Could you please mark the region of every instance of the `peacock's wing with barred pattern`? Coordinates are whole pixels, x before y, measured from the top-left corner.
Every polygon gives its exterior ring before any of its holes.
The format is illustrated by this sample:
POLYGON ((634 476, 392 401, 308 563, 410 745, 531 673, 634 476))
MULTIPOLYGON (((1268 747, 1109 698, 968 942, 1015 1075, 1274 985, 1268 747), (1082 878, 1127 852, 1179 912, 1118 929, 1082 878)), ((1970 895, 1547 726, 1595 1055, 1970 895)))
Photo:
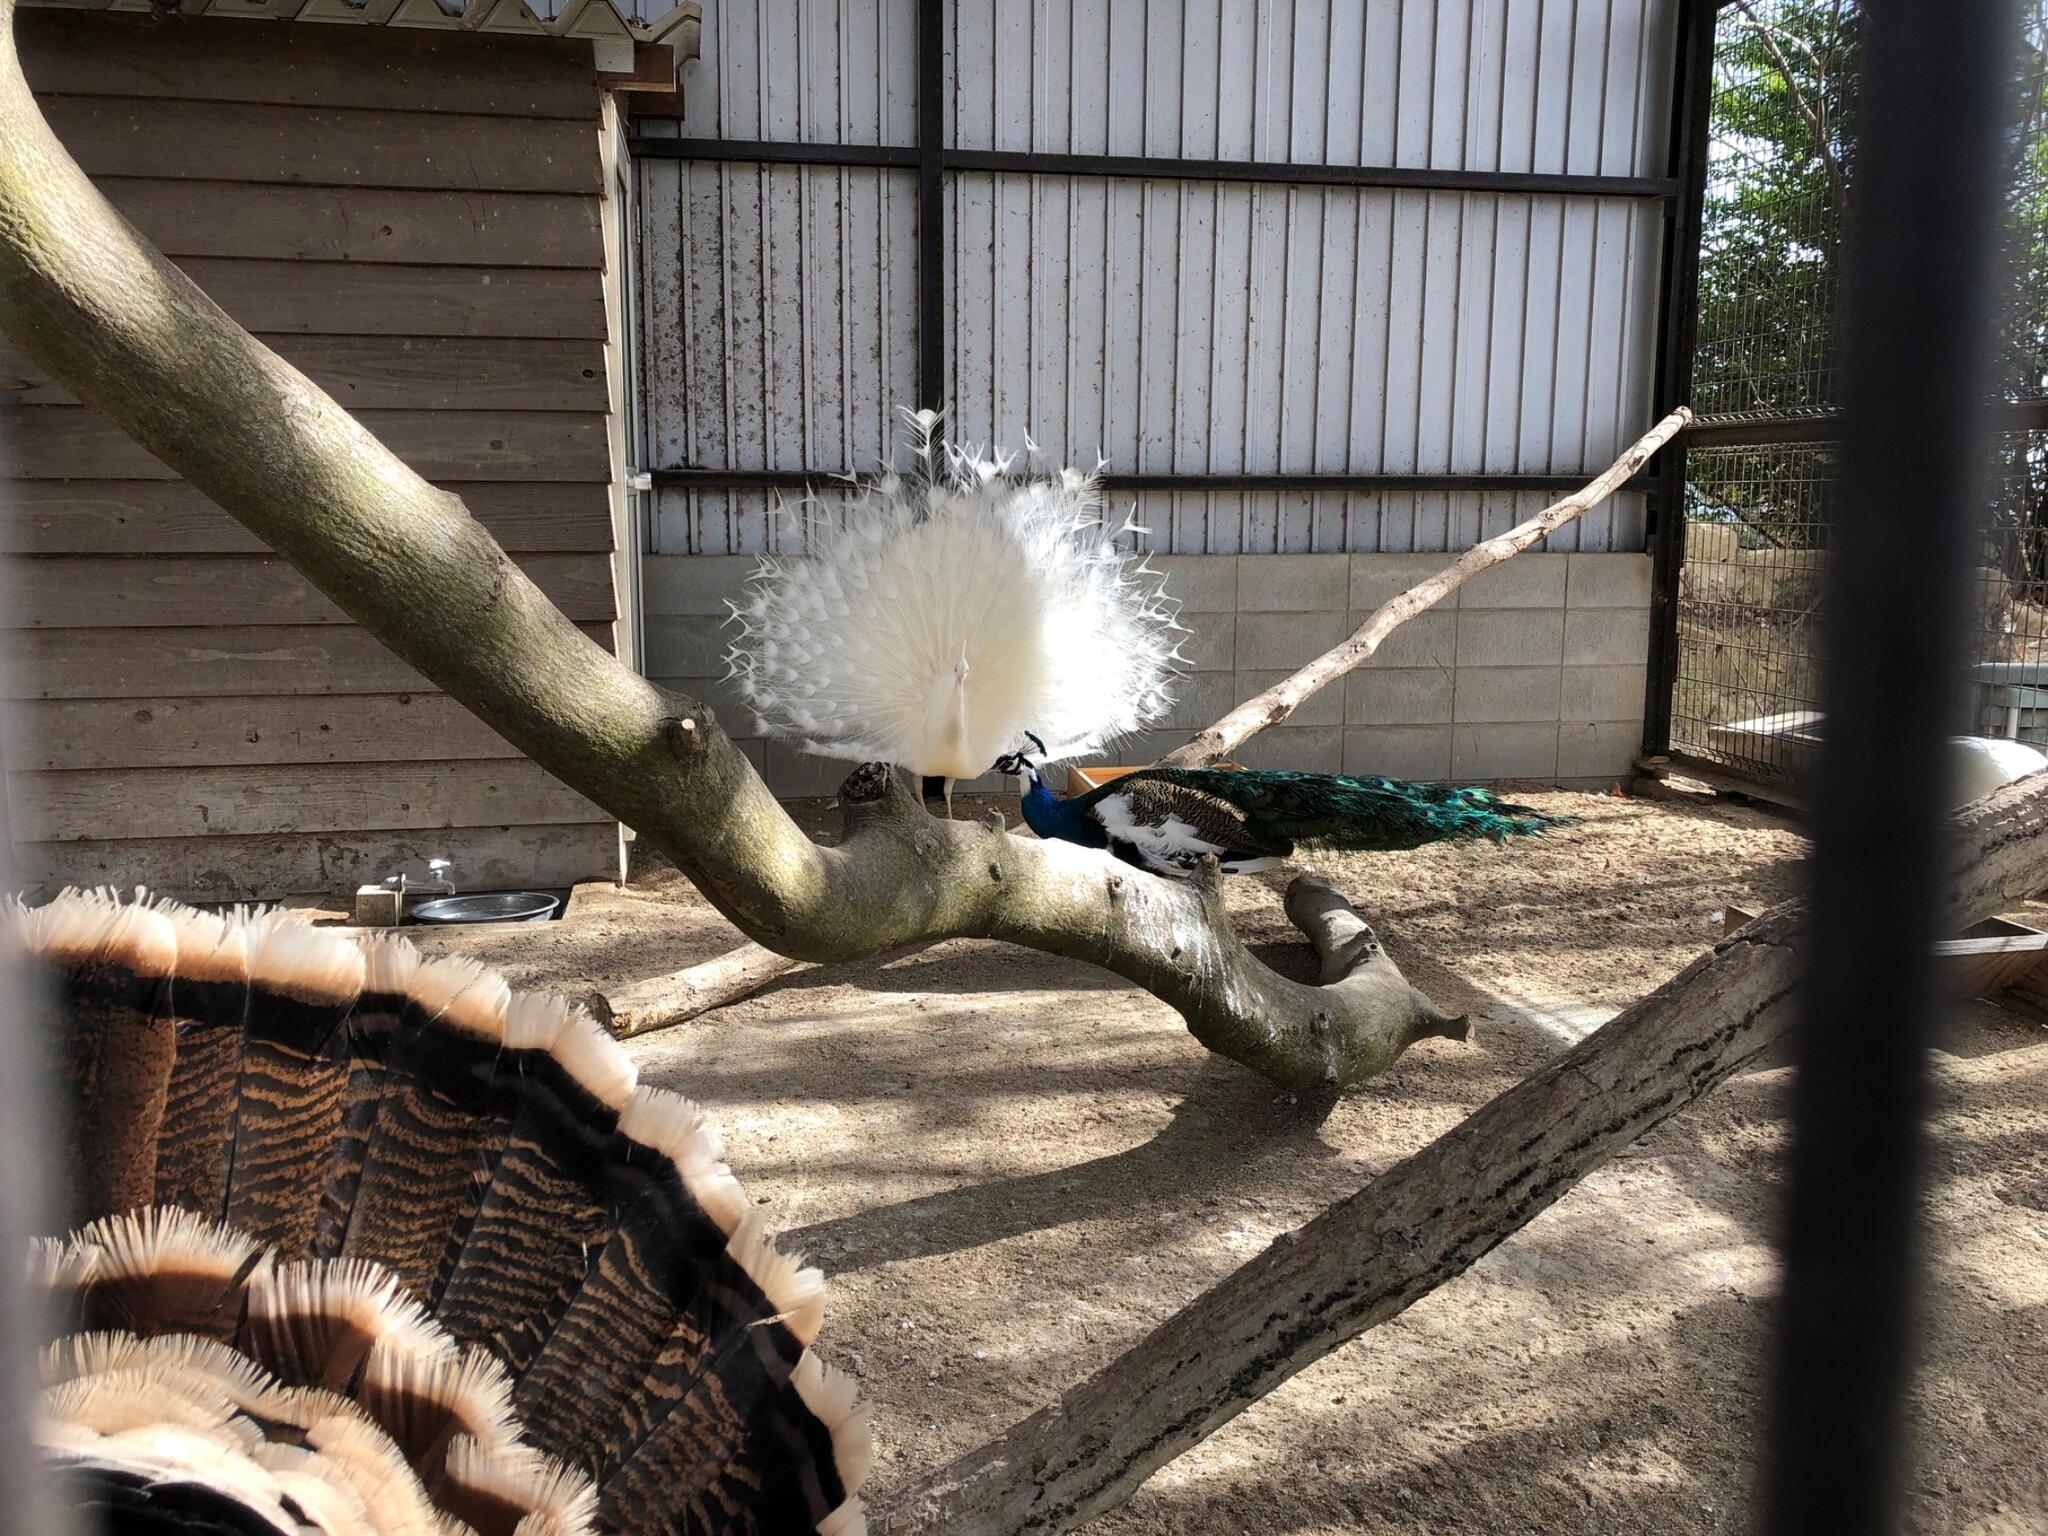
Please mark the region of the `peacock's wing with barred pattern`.
POLYGON ((1264 859, 1284 859, 1294 851, 1291 839, 1263 824, 1245 808, 1203 782, 1183 782, 1176 770, 1144 770, 1113 780, 1088 796, 1111 838, 1147 844, 1153 852, 1172 861, 1192 864, 1211 852, 1225 865, 1264 859))

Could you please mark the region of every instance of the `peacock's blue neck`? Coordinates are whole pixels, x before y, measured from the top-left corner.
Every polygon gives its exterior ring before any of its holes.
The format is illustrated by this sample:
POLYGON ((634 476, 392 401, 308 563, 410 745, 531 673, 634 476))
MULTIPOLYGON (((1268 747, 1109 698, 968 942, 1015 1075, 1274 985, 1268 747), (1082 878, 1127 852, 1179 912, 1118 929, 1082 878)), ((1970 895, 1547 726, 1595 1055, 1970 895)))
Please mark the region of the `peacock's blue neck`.
POLYGON ((1107 846, 1107 837, 1100 824, 1073 802, 1063 800, 1053 793, 1041 775, 1033 773, 1020 801, 1024 820, 1041 838, 1055 838, 1095 847, 1107 846))

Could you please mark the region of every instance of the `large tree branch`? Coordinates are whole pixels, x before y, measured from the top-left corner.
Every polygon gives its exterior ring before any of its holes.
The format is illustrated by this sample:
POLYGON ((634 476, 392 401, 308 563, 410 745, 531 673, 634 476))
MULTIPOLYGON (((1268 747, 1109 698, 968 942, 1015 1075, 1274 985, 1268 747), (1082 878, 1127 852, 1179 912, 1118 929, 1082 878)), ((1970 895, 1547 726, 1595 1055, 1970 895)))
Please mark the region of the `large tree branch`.
MULTIPOLYGON (((1247 738, 1284 720, 1311 696, 1369 659, 1397 627, 1423 612, 1483 570, 1525 550, 1594 507, 1625 482, 1692 417, 1683 406, 1666 417, 1593 482, 1502 535, 1472 548, 1435 575, 1388 600, 1349 639, 1233 710, 1160 761, 1166 765, 1194 765, 1219 762, 1247 738)), ((621 1038, 683 1023, 752 994, 761 986, 795 968, 800 962, 750 942, 702 964, 650 978, 592 1000, 621 1038)))
MULTIPOLYGON (((1691 412, 1681 406, 1634 444, 1602 476, 1513 529, 1464 553, 1444 569, 1382 604, 1350 638, 1232 711, 1159 761, 1169 766, 1217 763, 1249 737, 1286 719, 1308 698, 1369 659, 1390 634, 1484 570, 1527 549, 1599 504, 1629 479, 1659 447, 1691 420, 1691 412)), ((745 997, 800 963, 750 942, 697 966, 657 976, 593 1000, 623 1038, 679 1024, 745 997)))
POLYGON ((1177 1008, 1201 1043, 1291 1088, 1349 1082, 1382 1070, 1415 1038, 1457 1027, 1407 984, 1349 988, 1302 986, 1266 968, 1236 939, 1211 888, 1167 882, 1065 844, 1018 839, 982 825, 935 821, 884 772, 856 772, 843 795, 848 834, 836 848, 818 847, 793 823, 703 703, 655 688, 581 633, 527 579, 455 497, 427 485, 307 379, 252 338, 130 227, 92 186, 46 126, 21 73, 12 34, 13 0, 0 3, 0 328, 48 372, 283 554, 345 612, 542 766, 656 843, 746 936, 786 956, 822 962, 861 958, 947 937, 988 936, 1084 959, 1125 976, 1177 1008))
MULTIPOLYGON (((1805 915, 1795 904, 1767 913, 1525 1081, 1481 1107, 1460 1125, 1245 1265, 1048 1408, 879 1505, 870 1527, 889 1536, 1067 1531, 1125 1499, 1150 1475, 1300 1370, 1454 1278, 1625 1147, 1748 1063, 1789 1028, 1805 915)), ((2048 772, 2007 787, 1963 814, 1961 864, 1947 913, 1952 932, 2032 894, 2048 866, 2048 772)))
POLYGON ((1334 680, 1364 664, 1396 628, 1426 610, 1484 570, 1526 550, 1608 498, 1638 472, 1655 451, 1693 419, 1690 409, 1680 406, 1655 425, 1597 479, 1505 533, 1473 546, 1436 574, 1386 602, 1348 639, 1245 703, 1160 760, 1163 765, 1193 766, 1218 762, 1245 739, 1287 718, 1300 704, 1334 680))
MULTIPOLYGON (((1815 65, 1819 98, 1810 102, 1780 44, 1777 32, 1758 17, 1750 0, 1737 0, 1738 6, 1786 86, 1790 103, 1810 131, 1828 184, 1830 200, 1838 217, 1847 206, 1846 179, 1830 142, 1825 113, 1826 65, 1802 44, 1802 50, 1815 65)), ((1831 29, 1828 57, 1832 57, 1832 43, 1839 30, 1839 15, 1831 29)))

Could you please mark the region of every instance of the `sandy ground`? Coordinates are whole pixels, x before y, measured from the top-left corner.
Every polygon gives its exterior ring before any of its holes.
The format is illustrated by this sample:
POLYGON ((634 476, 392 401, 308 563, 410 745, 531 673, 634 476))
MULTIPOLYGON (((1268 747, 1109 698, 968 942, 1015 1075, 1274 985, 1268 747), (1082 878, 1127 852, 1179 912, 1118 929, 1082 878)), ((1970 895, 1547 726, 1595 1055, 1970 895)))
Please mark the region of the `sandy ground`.
MULTIPOLYGON (((725 1127, 730 1163, 797 1247, 834 1277, 824 1351, 859 1376, 877 1421, 879 1493, 960 1452, 1049 1400, 1266 1244, 1437 1135, 1703 950, 1724 899, 1757 909, 1794 892, 1803 843, 1776 815, 1728 802, 1675 803, 1551 793, 1526 797, 1585 818, 1580 827, 1510 848, 1456 847, 1321 860, 1374 920, 1411 980, 1478 1020, 1471 1043, 1428 1042, 1321 1113, 1199 1049, 1166 1007, 1098 971, 1010 947, 959 942, 890 964, 798 973, 744 1004, 633 1046, 645 1076, 702 1100, 725 1127)), ((1181 1460, 1094 1528, 1104 1532, 1699 1532, 1752 1527, 1788 1071, 1769 1067, 1741 1075, 1609 1166, 1454 1283, 1299 1376, 1181 1460)), ((1978 1002, 1958 1007, 1938 1060, 1931 1325, 1916 1402, 1917 1462, 1909 1471, 1911 1530, 2010 1536, 2048 1526, 2048 1030, 1978 1002)), ((672 870, 653 866, 563 924, 462 932, 459 946, 490 956, 523 983, 583 991, 715 955, 736 937, 672 870)), ((1237 921, 1283 965, 1305 961, 1272 890, 1246 877, 1229 887, 1237 921)))

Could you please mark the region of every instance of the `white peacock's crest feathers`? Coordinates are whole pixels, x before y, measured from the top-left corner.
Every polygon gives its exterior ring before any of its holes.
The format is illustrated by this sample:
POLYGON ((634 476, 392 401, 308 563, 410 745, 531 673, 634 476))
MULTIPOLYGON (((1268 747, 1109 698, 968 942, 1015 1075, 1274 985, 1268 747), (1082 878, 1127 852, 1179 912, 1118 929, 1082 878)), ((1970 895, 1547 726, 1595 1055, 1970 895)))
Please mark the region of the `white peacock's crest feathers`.
POLYGON ((1015 458, 941 445, 935 412, 911 417, 919 470, 906 478, 888 474, 830 504, 811 502, 802 507, 803 553, 765 558, 734 613, 741 629, 726 658, 740 695, 756 714, 756 729, 832 758, 886 761, 919 773, 963 779, 981 774, 1035 733, 1052 759, 1090 753, 1159 719, 1170 704, 1180 628, 1160 577, 1117 546, 1120 537, 1145 531, 1108 513, 1098 471, 1012 474, 1015 458))

